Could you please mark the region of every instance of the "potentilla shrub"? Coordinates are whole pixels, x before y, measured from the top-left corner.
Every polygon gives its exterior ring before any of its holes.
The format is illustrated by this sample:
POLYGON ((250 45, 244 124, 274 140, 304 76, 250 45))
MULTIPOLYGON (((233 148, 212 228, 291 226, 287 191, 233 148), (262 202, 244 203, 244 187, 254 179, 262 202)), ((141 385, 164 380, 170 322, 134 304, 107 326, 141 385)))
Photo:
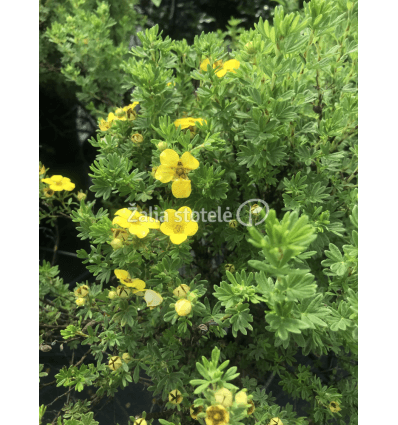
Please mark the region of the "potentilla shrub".
MULTIPOLYGON (((221 36, 212 32, 195 38, 193 45, 162 37, 157 26, 138 34, 143 46, 133 48, 122 68, 132 90, 131 104, 119 106, 98 122, 98 137, 90 141, 99 151, 90 173, 97 202, 80 201, 80 206, 71 213, 81 238, 90 240, 91 251, 79 250, 78 255, 96 279, 96 284, 78 284, 68 296, 55 297, 53 305, 70 311, 70 320, 60 332, 70 348, 87 345, 96 362, 67 366, 56 376, 57 384, 80 391, 90 385, 97 391, 92 405, 134 382, 145 382, 162 409, 161 413, 141 413, 130 422, 145 425, 157 417, 162 425, 196 423, 209 425, 268 424, 334 424, 357 423, 358 216, 357 163, 357 3, 353 1, 311 0, 302 11, 286 14, 282 6, 276 7, 273 22, 262 21, 238 37, 237 48, 231 51, 221 36), (291 404, 279 405, 269 391, 269 379, 274 377, 289 398, 306 403, 306 416, 299 415, 291 404), (303 356, 319 359, 327 355, 336 360, 332 368, 302 364, 303 356)), ((69 406, 68 412, 79 412, 79 405, 69 406)))
POLYGON ((144 26, 145 18, 134 9, 139 0, 109 0, 99 2, 95 0, 40 0, 39 18, 40 22, 39 44, 40 48, 40 83, 46 86, 51 86, 65 96, 70 96, 74 91, 77 98, 86 109, 95 117, 104 115, 107 109, 119 103, 126 93, 122 88, 125 83, 123 74, 120 69, 122 62, 128 56, 130 37, 136 33, 136 28, 144 26))

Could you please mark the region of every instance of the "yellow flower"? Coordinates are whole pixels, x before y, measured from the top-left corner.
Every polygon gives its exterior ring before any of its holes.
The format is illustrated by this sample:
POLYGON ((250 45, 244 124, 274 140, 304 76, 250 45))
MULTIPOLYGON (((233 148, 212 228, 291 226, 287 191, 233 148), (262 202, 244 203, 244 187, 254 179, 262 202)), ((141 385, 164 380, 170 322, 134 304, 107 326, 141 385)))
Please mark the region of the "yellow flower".
POLYGON ((45 188, 43 189, 44 195, 45 197, 49 198, 53 196, 54 194, 54 190, 53 190, 49 188, 45 188))
POLYGON ((235 59, 231 59, 224 63, 221 70, 215 73, 220 78, 224 76, 227 72, 231 72, 236 73, 235 69, 238 69, 240 66, 240 62, 235 59))
MULTIPOLYGON (((207 67, 210 63, 210 62, 209 58, 206 58, 205 60, 201 62, 200 67, 201 70, 203 71, 207 71, 207 67)), ((222 60, 217 60, 219 61, 215 61, 212 66, 213 68, 214 69, 223 65, 223 64, 222 60)))
POLYGON ((141 214, 137 211, 132 211, 126 208, 118 210, 115 214, 116 217, 113 219, 112 224, 117 224, 124 228, 128 228, 130 233, 140 238, 143 238, 149 233, 149 229, 158 229, 160 226, 160 222, 148 216, 141 214))
POLYGON ((198 420, 198 414, 202 412, 203 410, 203 406, 199 406, 195 407, 196 406, 192 405, 190 407, 190 415, 193 419, 198 420))
POLYGON ((191 216, 192 212, 189 207, 183 206, 177 210, 171 209, 166 209, 165 221, 161 224, 160 228, 161 232, 169 236, 170 236, 170 241, 174 244, 180 244, 186 240, 188 236, 193 236, 198 230, 198 224, 194 221, 191 220, 191 216))
MULTIPOLYGON (((150 289, 146 290, 144 295, 144 299, 147 304, 147 305, 151 310, 162 303, 163 299, 161 295, 157 292, 150 289)), ((136 294, 140 296, 140 293, 136 294)))
POLYGON ((82 298, 77 298, 76 301, 75 301, 78 306, 83 306, 85 304, 86 300, 87 299, 80 297, 82 298))
POLYGON ((181 316, 187 316, 192 310, 192 306, 191 302, 185 299, 185 298, 181 298, 183 299, 178 300, 175 305, 175 309, 178 315, 181 316))
POLYGON ((206 415, 205 419, 206 425, 225 425, 229 423, 229 414, 228 412, 223 405, 215 405, 207 408, 206 413, 206 415))
POLYGON ((130 288, 123 285, 119 285, 116 289, 116 292, 119 297, 123 298, 127 298, 131 294, 131 290, 130 288))
POLYGON ((109 363, 109 368, 114 371, 121 367, 122 365, 122 361, 119 356, 114 356, 110 358, 109 363))
POLYGON ((137 419, 136 419, 134 423, 134 425, 147 425, 147 423, 145 419, 141 418, 137 419))
POLYGON ((271 419, 268 425, 283 425, 283 424, 282 420, 277 417, 275 417, 271 419))
POLYGON ((197 169, 199 167, 199 163, 189 152, 185 152, 181 157, 172 149, 165 149, 160 155, 160 160, 161 164, 157 169, 155 175, 155 179, 159 180, 163 183, 167 183, 173 180, 172 191, 174 196, 180 198, 184 198, 189 196, 191 192, 191 184, 188 178, 188 173, 193 170, 197 169))
POLYGON ((332 401, 329 405, 329 409, 333 412, 337 412, 341 410, 340 406, 339 408, 339 403, 338 403, 334 401, 332 401))
POLYGON ((232 405, 233 401, 233 396, 230 390, 229 390, 225 388, 222 388, 217 391, 216 391, 214 395, 217 403, 221 404, 225 407, 229 407, 232 405))
POLYGON ((174 123, 176 128, 178 128, 180 125, 182 130, 188 128, 193 129, 193 128, 196 124, 196 122, 199 122, 200 124, 207 123, 207 121, 201 118, 200 118, 186 117, 188 118, 183 118, 175 120, 174 123))
POLYGON ((111 127, 111 123, 110 123, 103 119, 101 119, 101 121, 99 123, 99 127, 101 131, 106 131, 111 127))
POLYGON ((120 281, 120 282, 128 287, 135 288, 137 289, 132 291, 134 292, 133 293, 140 291, 144 289, 146 285, 145 282, 139 279, 131 279, 130 275, 127 271, 123 270, 117 269, 114 271, 116 276, 120 281))
POLYGON ((45 173, 46 171, 44 164, 41 168, 39 164, 39 175, 41 175, 45 173))
POLYGON ((248 41, 250 42, 246 43, 244 47, 245 47, 246 51, 250 54, 254 54, 256 51, 255 49, 252 41, 248 41))
POLYGON ((175 389, 170 392, 168 396, 169 400, 169 402, 176 405, 181 403, 183 399, 181 392, 179 390, 175 389))
POLYGON ((235 401, 239 404, 247 404, 247 395, 245 391, 239 391, 235 396, 235 401))
POLYGON ((250 404, 250 406, 247 411, 247 414, 250 415, 255 411, 255 406, 253 401, 251 399, 250 401, 249 399, 248 404, 250 404))
POLYGON ((84 284, 80 286, 74 291, 74 295, 77 297, 86 297, 89 293, 89 286, 84 284))
POLYGON ((189 286, 185 284, 181 284, 181 285, 174 289, 173 293, 176 297, 181 298, 186 298, 187 294, 190 290, 190 288, 189 286))
POLYGON ((262 209, 258 204, 254 204, 251 208, 251 213, 254 215, 258 215, 262 210, 262 209))
POLYGON ((73 190, 75 188, 75 184, 70 181, 70 179, 61 175, 55 175, 50 178, 46 178, 41 180, 41 181, 50 185, 50 189, 54 191, 60 191, 64 190, 69 191, 73 190))
POLYGON ((132 358, 129 353, 125 353, 122 355, 122 359, 127 363, 129 363, 132 359, 132 358))

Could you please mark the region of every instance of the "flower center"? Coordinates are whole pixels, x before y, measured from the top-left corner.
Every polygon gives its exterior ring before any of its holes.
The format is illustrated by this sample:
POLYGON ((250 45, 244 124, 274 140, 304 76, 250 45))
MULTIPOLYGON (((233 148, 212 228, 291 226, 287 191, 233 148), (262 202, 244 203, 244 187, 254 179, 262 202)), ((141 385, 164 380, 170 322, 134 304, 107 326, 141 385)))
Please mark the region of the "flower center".
POLYGON ((214 416, 215 421, 216 420, 220 420, 221 418, 221 414, 219 413, 215 413, 214 416))
POLYGON ((59 181, 57 182, 56 183, 57 186, 62 186, 62 181, 59 181))
POLYGON ((184 229, 184 227, 182 225, 178 224, 177 223, 174 227, 174 233, 179 233, 177 234, 183 233, 184 229))

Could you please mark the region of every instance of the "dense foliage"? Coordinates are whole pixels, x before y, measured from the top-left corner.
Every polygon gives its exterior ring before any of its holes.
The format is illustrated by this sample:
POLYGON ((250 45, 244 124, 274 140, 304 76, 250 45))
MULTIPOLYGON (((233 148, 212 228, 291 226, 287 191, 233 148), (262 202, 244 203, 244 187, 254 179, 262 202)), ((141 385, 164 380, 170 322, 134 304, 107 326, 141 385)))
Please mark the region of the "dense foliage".
MULTIPOLYGON (((57 277, 58 269, 45 262, 40 269, 41 324, 60 327, 62 337, 71 349, 86 344, 96 363, 79 362, 63 368, 56 377, 56 385, 80 391, 91 385, 97 392, 92 400, 68 405, 57 420, 63 425, 95 424, 90 408, 132 382, 146 381, 164 411, 140 416, 130 421, 143 425, 157 417, 163 425, 192 423, 196 420, 210 425, 266 423, 284 425, 294 424, 357 423, 358 236, 357 51, 357 2, 348 0, 311 0, 302 10, 289 13, 278 5, 270 22, 260 19, 254 28, 226 38, 224 33, 203 33, 191 44, 162 37, 158 25, 137 34, 140 42, 126 57, 128 41, 120 34, 120 56, 106 52, 108 10, 101 5, 95 13, 101 35, 98 62, 87 62, 87 77, 79 76, 70 64, 64 73, 82 86, 82 101, 98 89, 90 87, 90 75, 97 75, 105 94, 119 107, 108 109, 102 99, 92 110, 98 111, 98 136, 90 141, 99 152, 91 168, 92 190, 98 200, 89 203, 82 192, 73 196, 71 183, 40 168, 40 194, 43 220, 53 220, 61 214, 70 214, 81 239, 90 241, 91 250, 78 250, 78 256, 97 280, 95 284, 79 282, 73 292, 57 277), (306 401, 306 416, 298 416, 292 405, 280 406, 267 390, 266 378, 277 375, 280 385, 289 397, 306 401), (320 377, 312 367, 300 363, 300 355, 317 357, 334 354, 338 364, 320 377), (131 99, 124 103, 120 93, 131 89, 131 99)), ((84 51, 95 35, 79 34, 80 23, 67 19, 51 30, 52 38, 61 40, 73 27, 84 51)), ((40 348, 48 347, 53 336, 41 333, 40 348)))

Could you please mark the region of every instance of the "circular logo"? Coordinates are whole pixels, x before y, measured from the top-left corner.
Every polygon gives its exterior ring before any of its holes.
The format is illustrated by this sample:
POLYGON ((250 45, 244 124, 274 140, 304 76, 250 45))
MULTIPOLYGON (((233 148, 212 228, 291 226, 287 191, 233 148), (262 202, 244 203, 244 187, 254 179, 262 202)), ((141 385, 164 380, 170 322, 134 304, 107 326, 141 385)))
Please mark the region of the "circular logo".
POLYGON ((243 203, 242 203, 237 211, 236 218, 238 222, 244 226, 256 226, 264 222, 267 217, 269 212, 269 208, 268 204, 264 201, 260 199, 251 199, 247 201, 243 203), (246 223, 241 220, 240 217, 241 212, 244 206, 252 201, 255 205, 256 205, 254 209, 250 207, 249 214, 249 223, 246 223), (256 221, 253 225, 252 219, 252 215, 258 216, 259 211, 260 213, 262 209, 259 204, 263 205, 265 209, 266 212, 264 218, 257 222, 256 221))

